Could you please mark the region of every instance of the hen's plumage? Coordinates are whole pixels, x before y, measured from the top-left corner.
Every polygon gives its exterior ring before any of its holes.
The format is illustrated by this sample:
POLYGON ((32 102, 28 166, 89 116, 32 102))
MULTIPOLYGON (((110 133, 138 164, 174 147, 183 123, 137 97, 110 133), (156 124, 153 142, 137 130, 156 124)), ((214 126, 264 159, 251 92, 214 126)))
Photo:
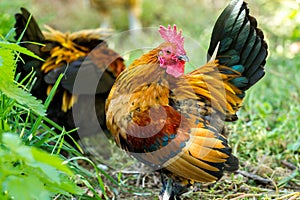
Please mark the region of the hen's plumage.
POLYGON ((263 76, 267 53, 267 46, 262 31, 257 28, 256 20, 250 16, 246 3, 240 0, 233 0, 226 8, 218 19, 214 28, 208 53, 208 63, 185 75, 181 72, 181 68, 187 60, 181 39, 181 33, 175 35, 176 28, 161 28, 160 33, 166 42, 137 59, 125 70, 118 77, 110 93, 106 103, 107 125, 115 139, 116 143, 136 158, 146 164, 160 170, 170 178, 168 183, 164 183, 162 195, 165 199, 173 198, 183 192, 185 186, 198 182, 214 182, 221 178, 224 170, 233 171, 238 169, 238 159, 231 153, 231 149, 224 135, 225 131, 225 121, 233 121, 237 119, 236 113, 241 106, 246 90, 258 81, 263 76), (176 37, 176 41, 169 38, 176 37))
MULTIPOLYGON (((106 130, 104 103, 113 84, 115 79, 125 67, 123 60, 117 53, 109 48, 104 39, 108 35, 104 30, 98 29, 92 30, 84 30, 72 33, 62 33, 47 26, 47 31, 42 32, 35 20, 26 9, 21 8, 21 12, 15 15, 16 21, 15 25, 16 33, 16 40, 20 39, 20 45, 25 47, 33 52, 37 55, 45 60, 45 62, 40 61, 28 56, 21 55, 23 61, 18 61, 17 73, 21 72, 21 79, 33 70, 35 71, 37 80, 32 89, 31 93, 38 98, 44 101, 61 73, 65 73, 62 79, 54 97, 47 111, 47 117, 62 126, 67 130, 71 130, 77 127, 82 134, 92 134, 101 131, 99 128, 99 122, 102 129, 106 130)), ((74 134, 74 139, 78 139, 79 135, 74 134)))

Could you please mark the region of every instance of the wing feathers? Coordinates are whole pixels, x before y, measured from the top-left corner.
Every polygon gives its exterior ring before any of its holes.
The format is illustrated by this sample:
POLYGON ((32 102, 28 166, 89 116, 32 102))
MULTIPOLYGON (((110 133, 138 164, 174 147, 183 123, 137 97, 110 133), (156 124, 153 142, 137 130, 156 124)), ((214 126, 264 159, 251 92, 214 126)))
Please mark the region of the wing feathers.
POLYGON ((181 157, 164 168, 174 173, 175 174, 188 179, 197 181, 202 182, 213 182, 217 180, 218 180, 218 178, 208 173, 204 170, 195 165, 194 165, 183 158, 181 157))

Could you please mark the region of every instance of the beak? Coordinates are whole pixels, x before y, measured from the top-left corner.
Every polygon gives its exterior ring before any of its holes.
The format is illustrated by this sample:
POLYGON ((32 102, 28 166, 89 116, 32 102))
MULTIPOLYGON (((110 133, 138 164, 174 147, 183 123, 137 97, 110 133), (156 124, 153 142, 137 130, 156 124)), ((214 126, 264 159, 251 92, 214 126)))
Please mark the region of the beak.
POLYGON ((186 61, 184 62, 189 62, 189 59, 187 55, 181 55, 176 57, 180 60, 186 61))

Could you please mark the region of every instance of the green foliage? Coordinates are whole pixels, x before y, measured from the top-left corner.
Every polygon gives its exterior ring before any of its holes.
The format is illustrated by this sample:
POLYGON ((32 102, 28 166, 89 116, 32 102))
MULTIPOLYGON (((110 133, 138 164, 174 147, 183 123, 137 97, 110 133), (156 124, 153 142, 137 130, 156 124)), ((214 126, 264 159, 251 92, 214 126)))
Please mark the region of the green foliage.
POLYGON ((82 194, 82 190, 76 186, 76 183, 68 177, 73 176, 72 171, 67 167, 69 166, 63 164, 63 160, 56 156, 47 153, 39 149, 23 145, 17 135, 12 133, 2 133, 2 144, 0 150, 0 183, 1 199, 22 199, 26 200, 35 199, 50 199, 54 194, 59 193, 69 196, 69 193, 76 194, 82 194))
POLYGON ((18 87, 16 83, 14 83, 15 71, 15 54, 21 53, 40 59, 25 48, 21 47, 17 44, 0 41, 0 69, 1 71, 0 76, 0 80, 1 84, 0 87, 0 91, 8 97, 13 99, 22 105, 30 109, 34 112, 40 115, 45 115, 45 110, 40 100, 39 101, 28 92, 25 91, 18 87))
MULTIPOLYGON (((45 114, 45 106, 28 92, 21 87, 14 81, 15 77, 16 56, 21 53, 40 59, 27 49, 25 49, 16 44, 4 41, 0 41, 0 67, 1 71, 0 76, 0 130, 0 183, 1 199, 49 199, 58 193, 68 196, 72 194, 82 194, 82 190, 76 185, 73 179, 74 175, 68 166, 63 164, 63 160, 58 157, 43 151, 35 147, 26 146, 22 143, 29 141, 27 137, 22 137, 30 118, 43 118, 45 114), (20 116, 28 113, 25 122, 20 116), (23 141, 17 136, 19 133, 23 141)), ((37 129, 33 130, 30 128, 31 141, 38 141, 35 137, 37 129)), ((35 120, 37 128, 41 126, 41 121, 35 120)))
MULTIPOLYGON (((4 183, 0 187, 1 194, 0 199, 49 199, 61 197, 63 199, 68 199, 75 195, 80 197, 89 199, 90 197, 83 194, 83 190, 78 187, 76 183, 80 182, 93 193, 95 199, 101 199, 98 192, 100 188, 104 198, 108 199, 106 192, 106 185, 102 179, 101 173, 111 182, 118 186, 118 183, 108 174, 104 171, 100 169, 91 161, 88 162, 94 167, 96 174, 85 172, 86 170, 73 163, 80 159, 87 160, 83 157, 74 157, 63 165, 63 159, 57 158, 61 151, 67 152, 69 155, 81 156, 81 153, 65 142, 64 137, 69 137, 74 130, 68 132, 45 116, 45 111, 49 106, 63 75, 61 74, 43 104, 28 92, 34 83, 34 72, 27 75, 24 80, 14 81, 15 77, 15 67, 20 53, 39 59, 36 55, 14 43, 10 43, 5 41, 0 41, 0 68, 2 72, 0 75, 0 113, 0 183, 4 183), (97 177, 99 188, 89 182, 97 177), (80 175, 74 181, 74 171, 80 175), (61 134, 57 134, 53 128, 61 131, 61 134), (51 154, 43 151, 39 148, 47 149, 51 154), (72 171, 68 167, 72 166, 72 171), (51 155, 56 153, 56 156, 51 155)), ((77 142, 73 140, 79 149, 81 149, 77 142)), ((16 79, 20 76, 17 74, 16 79)))

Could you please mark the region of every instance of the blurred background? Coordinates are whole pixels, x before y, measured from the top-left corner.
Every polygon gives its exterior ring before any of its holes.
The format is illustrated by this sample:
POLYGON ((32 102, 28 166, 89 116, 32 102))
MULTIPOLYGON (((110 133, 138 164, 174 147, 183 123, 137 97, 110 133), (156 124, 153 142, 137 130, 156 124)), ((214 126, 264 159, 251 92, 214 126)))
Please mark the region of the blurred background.
MULTIPOLYGON (((143 28, 152 28, 150 32, 156 35, 139 35, 139 38, 135 37, 135 42, 133 43, 119 35, 117 40, 113 42, 112 47, 124 57, 127 66, 135 57, 131 59, 126 55, 129 46, 131 51, 142 46, 152 48, 161 42, 157 38, 157 28, 161 25, 176 24, 178 28, 183 30, 183 34, 187 39, 185 45, 189 47, 188 51, 191 62, 187 65, 188 71, 195 68, 189 65, 200 64, 204 64, 206 58, 205 54, 209 44, 209 40, 212 29, 216 19, 223 9, 230 0, 191 0, 187 1, 183 0, 174 1, 170 0, 131 0, 127 1, 121 0, 54 0, 50 1, 38 0, 26 0, 22 1, 14 0, 1 0, 0 15, 0 34, 5 35, 10 31, 14 23, 14 14, 19 11, 20 7, 25 7, 32 13, 42 29, 44 24, 48 25, 63 32, 97 28, 101 26, 113 29, 115 33, 120 33, 128 30, 131 26, 128 17, 131 9, 134 13, 138 13, 137 19, 143 28), (97 6, 92 2, 97 2, 101 4, 101 7, 97 6), (131 6, 123 2, 130 2, 131 6)), ((294 58, 300 51, 300 0, 250 0, 248 3, 251 10, 251 14, 257 18, 259 25, 264 31, 267 41, 272 52, 284 53, 289 58, 294 58)), ((144 52, 139 52, 137 56, 141 55, 144 52)), ((136 24, 132 28, 139 28, 136 24)))
MULTIPOLYGON (((214 22, 224 7, 229 1, 221 0, 191 0, 187 1, 183 0, 174 1, 170 0, 143 0, 140 7, 141 13, 140 20, 143 27, 158 27, 159 25, 176 24, 184 31, 184 34, 189 35, 195 39, 205 43, 209 43, 209 38, 214 22)), ((104 20, 102 15, 90 6, 89 0, 54 0, 50 1, 38 0, 26 0, 22 1, 14 0, 1 0, 0 15, 0 34, 4 34, 8 32, 14 21, 14 13, 18 12, 21 6, 25 7, 33 14, 40 25, 45 24, 62 31, 73 31, 90 28, 97 28, 104 20)), ((249 0, 249 4, 253 15, 259 18, 259 24, 265 31, 268 39, 272 39, 271 48, 281 48, 288 43, 300 40, 300 0, 249 0)), ((128 30, 128 13, 124 6, 121 6, 116 3, 110 6, 111 14, 111 28, 118 32, 128 30)), ((118 2, 123 0, 117 0, 109 1, 101 0, 105 2, 118 2)), ((297 48, 294 45, 293 50, 297 48)))

